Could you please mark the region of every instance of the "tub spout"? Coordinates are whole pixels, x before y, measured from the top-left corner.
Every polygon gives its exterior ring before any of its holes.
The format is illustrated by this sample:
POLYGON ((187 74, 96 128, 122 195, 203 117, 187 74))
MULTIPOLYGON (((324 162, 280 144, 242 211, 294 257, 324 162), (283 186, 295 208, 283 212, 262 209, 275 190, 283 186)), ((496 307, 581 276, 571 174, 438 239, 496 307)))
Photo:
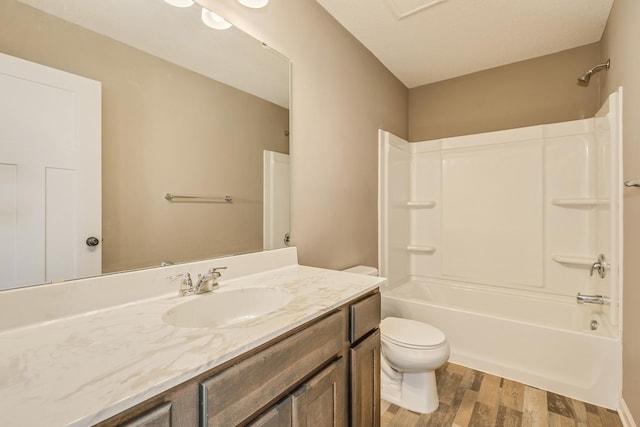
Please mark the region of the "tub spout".
POLYGON ((606 303, 607 305, 609 302, 609 298, 601 295, 584 295, 580 293, 578 293, 576 299, 577 297, 577 303, 580 304, 588 303, 591 304, 599 304, 601 305, 606 303))

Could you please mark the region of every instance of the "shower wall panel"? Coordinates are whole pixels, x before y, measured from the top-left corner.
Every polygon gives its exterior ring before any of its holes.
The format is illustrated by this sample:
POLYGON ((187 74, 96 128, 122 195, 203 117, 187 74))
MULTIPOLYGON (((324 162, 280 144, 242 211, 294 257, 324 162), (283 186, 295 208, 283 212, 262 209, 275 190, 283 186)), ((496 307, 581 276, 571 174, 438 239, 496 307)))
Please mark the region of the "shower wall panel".
POLYGON ((407 142, 387 132, 380 131, 379 137, 381 141, 379 157, 381 160, 379 182, 379 247, 385 247, 385 251, 379 251, 379 263, 381 275, 387 277, 390 284, 405 280, 409 273, 409 257, 407 257, 406 249, 410 239, 410 220, 407 205, 410 189, 410 155, 407 142))
POLYGON ((596 191, 598 203, 595 208, 596 216, 596 253, 606 255, 609 266, 607 275, 603 278, 590 282, 589 292, 603 295, 610 298, 611 304, 606 305, 602 308, 608 313, 612 324, 621 324, 621 305, 616 302, 621 301, 622 291, 622 272, 623 246, 622 242, 623 212, 623 199, 622 142, 622 87, 616 92, 611 94, 597 114, 594 120, 594 130, 596 153, 596 191))
POLYGON ((543 171, 541 167, 543 158, 543 140, 518 142, 507 144, 491 144, 490 136, 485 146, 461 146, 443 151, 442 172, 442 276, 452 279, 507 286, 543 287, 543 243, 540 237, 543 233, 543 171))
POLYGON ((410 154, 410 193, 405 203, 396 198, 395 206, 406 204, 409 215, 409 236, 406 251, 409 259, 408 276, 421 277, 475 284, 545 292, 558 295, 573 296, 578 292, 585 293, 597 285, 597 279, 589 276, 589 267, 596 259, 596 209, 602 196, 597 190, 596 140, 594 134, 594 119, 584 120, 408 144, 395 147, 410 154))
POLYGON ((434 272, 434 274, 441 274, 442 268, 442 251, 436 249, 442 237, 442 228, 433 224, 441 224, 442 218, 442 190, 439 184, 442 167, 442 148, 439 140, 433 143, 413 144, 409 145, 413 150, 411 161, 411 199, 414 203, 409 205, 411 230, 411 237, 410 246, 413 250, 408 251, 410 262, 410 271, 413 272, 417 269, 434 272))
POLYGON ((594 207, 597 206, 595 190, 595 141, 592 133, 592 120, 584 122, 585 133, 580 134, 578 128, 575 135, 562 135, 547 132, 545 156, 545 191, 546 195, 545 212, 546 219, 544 237, 547 249, 545 260, 545 287, 551 292, 567 295, 574 295, 578 292, 588 293, 589 282, 595 282, 595 278, 589 275, 589 266, 598 259, 595 252, 596 230, 594 207))

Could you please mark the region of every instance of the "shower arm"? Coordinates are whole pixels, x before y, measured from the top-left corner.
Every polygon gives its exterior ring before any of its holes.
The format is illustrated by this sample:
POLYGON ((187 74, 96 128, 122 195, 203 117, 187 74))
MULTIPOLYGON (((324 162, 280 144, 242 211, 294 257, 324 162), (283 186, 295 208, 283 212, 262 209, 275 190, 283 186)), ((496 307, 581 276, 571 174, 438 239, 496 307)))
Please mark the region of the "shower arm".
POLYGON ((606 60, 608 61, 602 64, 599 64, 590 69, 589 72, 591 74, 604 68, 609 69, 610 67, 610 60, 606 60))

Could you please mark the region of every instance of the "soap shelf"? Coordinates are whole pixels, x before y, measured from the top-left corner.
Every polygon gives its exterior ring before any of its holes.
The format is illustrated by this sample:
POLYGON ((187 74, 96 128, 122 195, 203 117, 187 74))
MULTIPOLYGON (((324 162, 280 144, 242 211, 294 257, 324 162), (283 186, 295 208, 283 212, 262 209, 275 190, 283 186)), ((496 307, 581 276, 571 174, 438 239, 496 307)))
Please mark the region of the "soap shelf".
POLYGON ((599 204, 605 204, 609 201, 604 199, 588 198, 553 198, 550 202, 554 205, 562 207, 575 208, 591 208, 596 206, 599 204))
POLYGON ((433 246, 421 245, 408 245, 407 247, 407 251, 412 252, 429 253, 433 253, 435 252, 437 248, 433 246))
POLYGON ((552 254, 551 258, 554 261, 561 264, 578 266, 585 267, 590 267, 596 261, 596 257, 585 256, 581 255, 559 254, 552 254))
POLYGON ((407 207, 412 208, 432 208, 436 206, 436 202, 434 201, 408 201, 407 203, 407 207))

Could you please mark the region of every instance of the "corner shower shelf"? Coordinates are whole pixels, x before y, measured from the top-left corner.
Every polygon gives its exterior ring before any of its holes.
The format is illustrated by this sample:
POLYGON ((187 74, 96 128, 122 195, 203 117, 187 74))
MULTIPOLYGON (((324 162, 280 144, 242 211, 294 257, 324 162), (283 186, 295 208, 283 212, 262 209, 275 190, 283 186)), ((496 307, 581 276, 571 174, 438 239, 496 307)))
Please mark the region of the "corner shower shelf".
POLYGON ((436 203, 435 201, 408 201, 407 203, 407 207, 412 208, 431 208, 435 207, 436 203))
POLYGON ((594 263, 597 257, 593 257, 580 255, 560 254, 552 254, 552 260, 556 262, 561 264, 578 266, 589 267, 594 263))
POLYGON ((575 208, 589 208, 594 207, 600 203, 605 203, 609 201, 605 200, 599 200, 595 198, 553 198, 551 200, 552 204, 562 207, 575 208))
POLYGON ((407 251, 412 252, 429 253, 433 253, 435 252, 437 248, 433 246, 421 245, 408 245, 407 247, 407 251))

